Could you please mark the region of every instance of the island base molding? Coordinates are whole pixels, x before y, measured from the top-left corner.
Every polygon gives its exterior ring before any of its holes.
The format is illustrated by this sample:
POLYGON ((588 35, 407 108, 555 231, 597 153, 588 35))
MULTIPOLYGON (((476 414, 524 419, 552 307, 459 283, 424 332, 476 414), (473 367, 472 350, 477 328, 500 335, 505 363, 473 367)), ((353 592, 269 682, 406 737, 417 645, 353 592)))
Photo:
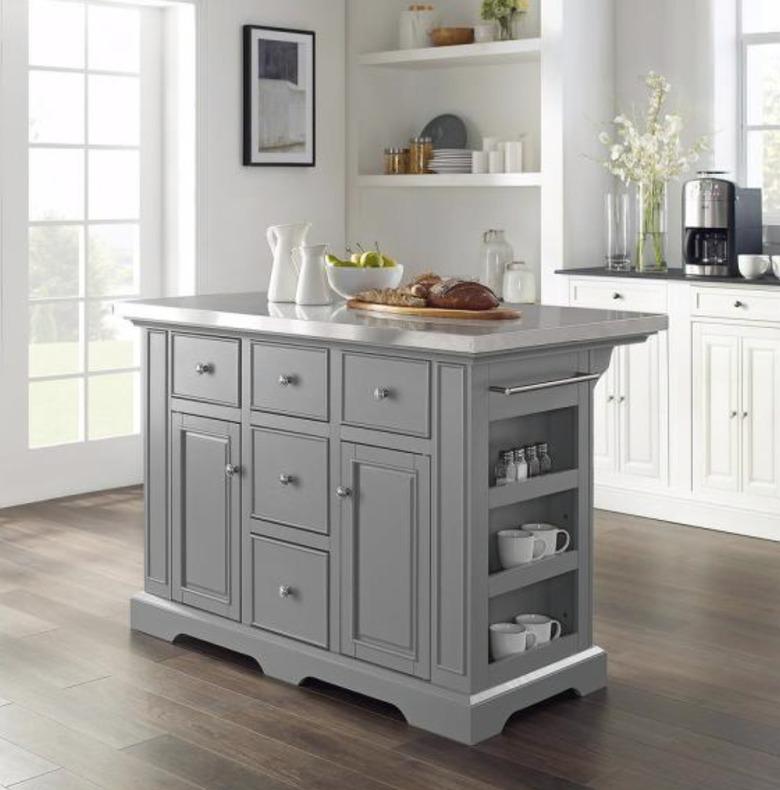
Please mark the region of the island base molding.
POLYGON ((596 509, 609 511, 667 522, 676 523, 755 538, 777 541, 780 522, 780 513, 750 510, 739 507, 731 507, 721 504, 705 503, 698 499, 670 495, 667 490, 657 492, 633 490, 597 484, 594 488, 594 505, 596 509))
POLYGON ((248 656, 257 661, 266 676, 298 685, 308 678, 321 680, 396 705, 409 724, 470 746, 500 733, 512 714, 558 694, 571 690, 583 697, 607 686, 607 655, 601 648, 593 647, 506 683, 473 695, 446 690, 425 682, 403 677, 397 673, 312 647, 265 632, 258 631, 193 608, 146 593, 139 593, 131 599, 130 618, 132 629, 171 642, 181 635, 196 638, 248 656))

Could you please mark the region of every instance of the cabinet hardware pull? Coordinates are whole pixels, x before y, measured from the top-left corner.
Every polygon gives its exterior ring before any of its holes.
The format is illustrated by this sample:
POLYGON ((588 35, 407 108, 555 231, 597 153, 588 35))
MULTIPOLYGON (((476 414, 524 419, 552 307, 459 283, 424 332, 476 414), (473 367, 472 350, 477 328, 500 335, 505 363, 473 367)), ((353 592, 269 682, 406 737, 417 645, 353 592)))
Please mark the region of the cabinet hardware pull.
POLYGON ((618 400, 619 400, 619 403, 624 403, 626 400, 626 396, 620 396, 618 400))
POLYGON ((285 599, 292 596, 293 590, 291 586, 287 585, 280 585, 279 590, 279 598, 285 599))
POLYGON ((738 416, 738 412, 736 411, 732 411, 730 414, 731 419, 733 419, 737 417, 738 416))
POLYGON ((598 380, 602 374, 587 374, 581 373, 569 378, 525 385, 509 386, 492 386, 488 389, 492 392, 508 396, 548 389, 566 385, 598 380))
POLYGON ((749 412, 745 411, 742 414, 742 418, 745 419, 749 416, 749 412))
POLYGON ((619 300, 623 298, 622 294, 621 294, 618 292, 614 292, 612 296, 612 299, 615 300, 619 300))
POLYGON ((610 403, 615 401, 615 396, 613 395, 609 395, 606 401, 610 403))
POLYGON ((391 393, 390 389, 383 387, 377 387, 374 391, 373 396, 375 400, 380 401, 390 398, 391 393))
POLYGON ((351 496, 351 488, 340 486, 336 488, 336 493, 339 498, 345 499, 351 496))
POLYGON ((231 464, 227 464, 225 468, 225 472, 228 477, 232 477, 240 473, 241 469, 240 466, 235 465, 231 464))
POLYGON ((279 481, 281 485, 286 486, 293 483, 294 479, 292 475, 283 473, 279 475, 279 481))
POLYGON ((296 379, 294 376, 289 375, 281 374, 278 379, 278 384, 281 386, 286 387, 290 385, 295 383, 296 379))
POLYGON ((210 363, 205 363, 201 362, 196 364, 195 369, 196 373, 199 375, 209 374, 213 372, 213 365, 210 363))
POLYGON ((734 307, 737 308, 741 308, 745 306, 743 302, 740 300, 736 300, 734 303, 734 307))

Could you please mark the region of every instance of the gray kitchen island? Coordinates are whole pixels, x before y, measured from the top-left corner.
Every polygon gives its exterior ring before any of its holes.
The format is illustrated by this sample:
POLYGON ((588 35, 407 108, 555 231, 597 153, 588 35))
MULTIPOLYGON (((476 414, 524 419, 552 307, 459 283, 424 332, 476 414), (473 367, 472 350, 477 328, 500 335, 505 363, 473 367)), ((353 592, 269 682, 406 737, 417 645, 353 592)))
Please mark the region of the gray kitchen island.
POLYGON ((520 321, 420 321, 353 312, 342 304, 318 308, 268 304, 264 293, 163 299, 122 303, 117 311, 142 328, 145 375, 145 589, 131 601, 131 628, 171 641, 184 634, 254 657, 266 674, 295 684, 314 677, 395 704, 411 724, 471 745, 500 732, 511 713, 570 689, 583 695, 606 685, 606 654, 592 642, 592 390, 617 345, 642 342, 668 324, 665 316, 525 305, 520 321), (503 570, 499 561, 496 532, 529 523, 550 523, 571 536, 567 550, 503 570), (560 622, 559 638, 493 661, 488 628, 522 613, 542 614, 560 622), (503 450, 540 441, 547 444, 553 467, 545 474, 498 486, 493 468, 503 450))

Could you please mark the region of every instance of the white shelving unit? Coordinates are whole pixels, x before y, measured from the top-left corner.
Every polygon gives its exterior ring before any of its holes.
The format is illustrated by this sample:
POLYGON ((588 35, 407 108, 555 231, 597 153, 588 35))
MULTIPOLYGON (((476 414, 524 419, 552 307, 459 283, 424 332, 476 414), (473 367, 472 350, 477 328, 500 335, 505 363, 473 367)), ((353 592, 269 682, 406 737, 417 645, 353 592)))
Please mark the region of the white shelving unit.
POLYGON ((497 188, 517 187, 537 188, 541 186, 542 180, 541 173, 537 172, 530 173, 500 174, 436 174, 395 176, 377 175, 358 175, 357 182, 358 187, 371 188, 497 188))
POLYGON ((519 40, 406 50, 393 50, 362 54, 358 59, 358 63, 362 66, 388 67, 416 69, 429 67, 433 68, 481 65, 497 65, 538 61, 541 55, 541 38, 519 40))

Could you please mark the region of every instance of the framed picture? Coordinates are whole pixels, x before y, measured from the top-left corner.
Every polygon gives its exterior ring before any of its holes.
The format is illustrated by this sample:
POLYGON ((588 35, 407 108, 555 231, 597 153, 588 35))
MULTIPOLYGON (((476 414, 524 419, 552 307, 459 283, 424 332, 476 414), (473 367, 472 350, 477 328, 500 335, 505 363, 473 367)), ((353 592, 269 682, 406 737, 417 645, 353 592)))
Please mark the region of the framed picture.
POLYGON ((315 166, 315 32, 247 25, 243 28, 244 38, 244 142, 243 163, 249 166, 315 166))

